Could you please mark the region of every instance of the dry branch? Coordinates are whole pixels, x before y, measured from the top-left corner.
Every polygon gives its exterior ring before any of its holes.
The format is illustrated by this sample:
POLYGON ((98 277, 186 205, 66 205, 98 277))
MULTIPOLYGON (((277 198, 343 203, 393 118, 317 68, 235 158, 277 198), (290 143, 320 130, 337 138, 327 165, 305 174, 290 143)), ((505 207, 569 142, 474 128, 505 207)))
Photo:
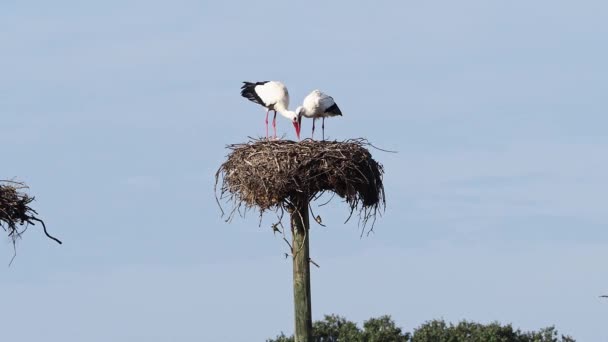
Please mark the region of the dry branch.
POLYGON ((23 183, 11 181, 0 181, 0 225, 8 234, 14 244, 27 229, 29 225, 33 225, 37 222, 42 224, 45 235, 61 245, 61 241, 48 234, 44 222, 37 217, 37 212, 28 205, 35 199, 23 191, 28 187, 23 183))
POLYGON ((247 143, 228 145, 230 152, 216 174, 216 197, 221 208, 220 200, 233 204, 228 216, 229 221, 243 206, 245 210, 255 207, 262 213, 267 210, 292 208, 293 201, 304 196, 311 200, 327 190, 343 198, 350 208, 350 217, 355 211, 359 211, 364 227, 370 218, 375 218, 378 209, 385 206, 384 190, 382 181, 383 173, 382 165, 374 160, 366 147, 371 146, 365 139, 353 139, 341 142, 335 141, 316 141, 308 139, 300 142, 285 140, 270 141, 266 140, 251 140, 247 143))

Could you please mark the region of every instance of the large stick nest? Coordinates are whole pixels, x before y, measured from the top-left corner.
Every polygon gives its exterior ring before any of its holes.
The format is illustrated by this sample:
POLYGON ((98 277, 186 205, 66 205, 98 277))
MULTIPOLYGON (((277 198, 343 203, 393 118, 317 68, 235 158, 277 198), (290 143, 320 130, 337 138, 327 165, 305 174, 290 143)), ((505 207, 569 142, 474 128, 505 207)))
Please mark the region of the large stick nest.
POLYGON ((37 217, 37 212, 28 205, 35 199, 23 191, 28 187, 23 183, 11 181, 0 181, 0 225, 12 240, 14 245, 17 240, 27 229, 29 225, 33 225, 37 222, 42 224, 46 236, 60 244, 61 241, 49 235, 46 229, 44 222, 37 217))
POLYGON ((216 194, 218 201, 222 199, 233 203, 233 209, 229 215, 229 220, 244 205, 246 209, 258 207, 261 213, 270 209, 284 208, 299 198, 314 199, 327 191, 333 192, 345 200, 350 208, 349 219, 355 210, 359 210, 363 224, 367 223, 368 219, 375 216, 377 210, 385 205, 385 197, 382 179, 383 175, 383 166, 373 159, 366 147, 371 146, 365 139, 353 139, 342 142, 334 141, 316 141, 308 139, 300 142, 285 140, 252 140, 246 143, 229 145, 230 154, 216 173, 216 194), (223 181, 218 191, 219 178, 223 181))

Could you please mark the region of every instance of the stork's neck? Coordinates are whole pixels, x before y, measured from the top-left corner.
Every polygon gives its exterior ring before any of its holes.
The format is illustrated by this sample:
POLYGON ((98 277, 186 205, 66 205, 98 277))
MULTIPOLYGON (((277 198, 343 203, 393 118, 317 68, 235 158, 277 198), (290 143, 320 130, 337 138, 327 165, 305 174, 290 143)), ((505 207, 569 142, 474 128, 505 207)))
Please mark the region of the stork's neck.
POLYGON ((294 111, 284 110, 282 111, 277 109, 278 112, 283 116, 291 120, 293 120, 298 117, 294 111))
POLYGON ((293 120, 297 118, 296 112, 294 112, 290 110, 284 110, 283 112, 279 111, 279 113, 290 120, 293 120))
POLYGON ((288 110, 285 105, 282 102, 278 102, 273 105, 275 106, 273 106, 276 111, 281 113, 285 112, 289 111, 288 110))
POLYGON ((296 113, 287 109, 285 105, 283 103, 279 102, 274 105, 274 109, 278 112, 283 116, 287 118, 292 120, 297 117, 296 113))
POLYGON ((300 114, 304 116, 309 118, 313 117, 313 113, 309 111, 310 110, 306 107, 299 107, 300 109, 300 114))

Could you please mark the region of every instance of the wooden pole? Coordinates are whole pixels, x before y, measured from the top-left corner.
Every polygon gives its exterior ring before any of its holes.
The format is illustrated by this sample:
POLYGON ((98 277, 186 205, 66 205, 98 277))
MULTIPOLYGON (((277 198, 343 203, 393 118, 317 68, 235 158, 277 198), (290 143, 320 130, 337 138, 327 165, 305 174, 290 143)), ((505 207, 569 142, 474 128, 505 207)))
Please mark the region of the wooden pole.
POLYGON ((295 207, 291 214, 292 241, 293 255, 293 276, 294 296, 295 318, 295 342, 313 342, 312 327, 311 300, 309 250, 309 217, 308 210, 309 202, 307 198, 300 198, 294 201, 295 207))

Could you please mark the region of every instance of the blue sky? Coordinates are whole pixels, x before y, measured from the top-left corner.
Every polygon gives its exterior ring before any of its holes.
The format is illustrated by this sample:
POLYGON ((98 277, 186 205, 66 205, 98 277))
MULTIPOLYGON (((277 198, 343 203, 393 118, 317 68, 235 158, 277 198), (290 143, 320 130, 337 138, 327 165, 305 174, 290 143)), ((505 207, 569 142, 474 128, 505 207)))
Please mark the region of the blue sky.
MULTIPOLYGON (((319 88, 335 97, 345 116, 326 121, 326 135, 334 139, 365 137, 378 146, 400 153, 372 152, 386 168, 387 209, 371 236, 360 238, 356 220, 343 224, 348 212, 341 201, 316 209, 328 227, 312 226, 311 255, 322 268, 312 270, 313 318, 336 312, 358 322, 375 315, 389 314, 407 331, 432 318, 510 323, 525 330, 552 325, 584 342, 606 340, 605 321, 608 304, 597 297, 608 292, 608 211, 608 144, 606 108, 608 5, 600 1, 545 1, 377 2, 355 5, 351 2, 285 2, 107 1, 94 4, 74 1, 6 1, 0 3, 0 115, 2 156, 0 178, 16 178, 29 183, 36 207, 53 234, 65 241, 60 247, 32 228, 18 244, 18 255, 12 266, 1 272, 3 338, 14 341, 170 341, 261 341, 282 331, 292 333, 291 263, 281 257, 286 247, 270 230, 271 215, 259 227, 256 213, 224 223, 213 197, 213 175, 226 154, 225 145, 264 134, 264 110, 238 96, 241 80, 282 80, 289 88, 294 108, 311 89, 319 88)), ((6 238, 0 256, 8 264, 14 250, 6 238)), ((293 139, 292 126, 280 117, 279 131, 293 139)), ((310 122, 305 122, 304 135, 310 135, 310 122)))

